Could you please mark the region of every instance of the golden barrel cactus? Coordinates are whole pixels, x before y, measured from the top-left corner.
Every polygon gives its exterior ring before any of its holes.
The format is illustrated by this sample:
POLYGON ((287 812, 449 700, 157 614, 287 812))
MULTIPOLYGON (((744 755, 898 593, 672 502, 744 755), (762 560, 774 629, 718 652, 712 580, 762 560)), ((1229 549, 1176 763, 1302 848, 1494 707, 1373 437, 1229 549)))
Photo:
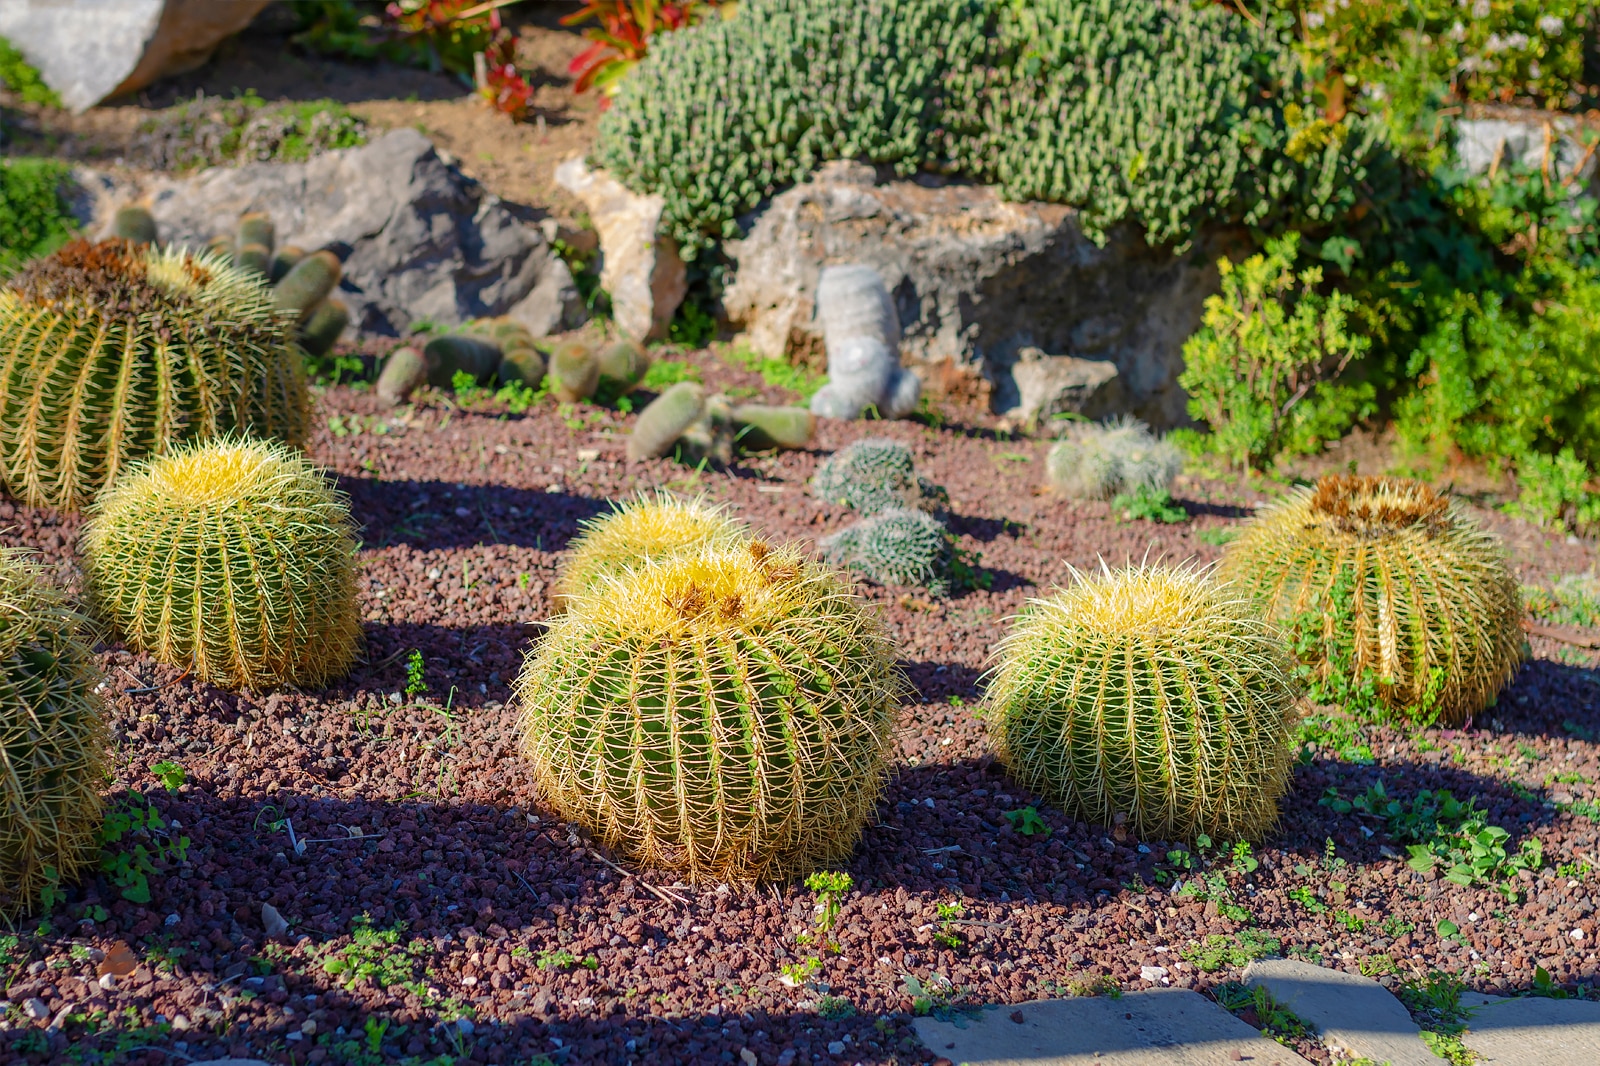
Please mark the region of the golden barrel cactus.
POLYGON ((1019 784, 1045 797, 1072 817, 1125 829, 1148 839, 1259 839, 1278 819, 1278 803, 1291 777, 1291 734, 1298 717, 1293 661, 1280 631, 1258 618, 1250 602, 1200 569, 1149 566, 1085 577, 1074 571, 1075 584, 1025 608, 998 649, 998 666, 988 689, 990 729, 998 756, 1019 784))
POLYGON ((1392 714, 1419 723, 1460 724, 1494 701, 1521 664, 1523 643, 1519 589, 1504 547, 1455 504, 1426 485, 1409 479, 1336 475, 1293 493, 1252 520, 1226 550, 1222 570, 1268 617, 1294 630, 1297 654, 1311 673, 1313 699, 1392 714))
POLYGON ((734 547, 748 538, 743 526, 724 515, 722 508, 708 504, 701 498, 684 500, 662 489, 652 495, 641 493, 637 498, 614 505, 612 512, 583 522, 581 534, 572 541, 559 571, 555 591, 557 608, 603 578, 617 576, 633 567, 711 546, 734 547))
POLYGON ((82 508, 132 460, 163 453, 173 442, 244 430, 302 446, 310 426, 310 402, 299 348, 293 340, 294 320, 276 308, 273 295, 260 278, 233 267, 214 254, 159 249, 112 238, 95 244, 79 240, 28 266, 0 289, 0 487, 29 505, 82 508))
POLYGON ((848 857, 880 794, 904 681, 883 628, 836 574, 806 559, 796 549, 773 550, 754 540, 738 547, 707 547, 599 581, 580 594, 531 652, 516 689, 523 712, 523 744, 543 793, 564 817, 586 826, 605 844, 632 858, 697 883, 787 878, 848 857))
POLYGON ((82 538, 87 597, 95 612, 130 644, 169 664, 192 669, 198 677, 224 687, 316 686, 345 673, 356 655, 361 632, 355 588, 355 539, 347 500, 303 456, 278 442, 231 437, 179 445, 166 455, 137 465, 107 489, 94 504, 82 538))
POLYGON ((14 918, 34 906, 47 883, 68 883, 98 857, 97 833, 103 821, 99 789, 106 778, 109 740, 103 706, 95 691, 101 675, 81 634, 83 620, 65 606, 63 599, 16 550, 0 549, 0 918, 14 918))

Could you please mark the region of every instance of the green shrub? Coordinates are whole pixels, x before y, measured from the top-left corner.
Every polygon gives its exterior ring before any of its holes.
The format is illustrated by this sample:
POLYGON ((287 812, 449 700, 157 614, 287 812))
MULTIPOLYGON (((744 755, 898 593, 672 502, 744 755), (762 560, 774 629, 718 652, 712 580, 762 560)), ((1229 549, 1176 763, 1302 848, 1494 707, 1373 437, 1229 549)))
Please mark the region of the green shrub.
POLYGON ((1121 219, 1135 220, 1153 243, 1182 239, 1210 219, 1266 224, 1278 217, 1336 218, 1355 200, 1353 162, 1372 147, 1368 136, 1354 126, 1336 124, 1296 131, 1283 107, 1299 77, 1278 36, 1222 11, 1157 0, 744 0, 735 19, 712 21, 661 39, 625 82, 601 123, 596 155, 625 185, 667 197, 662 225, 692 256, 715 240, 739 234, 735 218, 830 159, 862 159, 907 174, 928 168, 998 184, 1007 196, 1067 203, 1083 208, 1086 230, 1097 239, 1121 219))
POLYGON ((23 102, 59 108, 61 104, 59 96, 43 82, 37 70, 27 63, 25 57, 4 38, 0 36, 0 81, 23 102))
POLYGON ((1588 489, 1593 474, 1588 464, 1577 458, 1571 448, 1564 448, 1554 457, 1531 452, 1518 461, 1516 475, 1519 492, 1518 498, 1504 508, 1507 512, 1560 530, 1589 532, 1600 526, 1600 496, 1588 489))
POLYGON ((1370 340, 1352 330, 1353 298, 1336 290, 1325 296, 1318 290, 1324 278, 1320 265, 1296 269, 1301 235, 1291 231, 1237 266, 1226 259, 1219 261, 1223 292, 1206 300, 1202 328, 1183 346, 1186 367, 1178 382, 1190 395, 1189 412, 1210 426, 1215 450, 1241 466, 1261 468, 1282 452, 1311 452, 1375 409, 1375 389, 1370 382, 1345 379, 1344 372, 1370 347, 1370 340))
POLYGON ((49 254, 69 239, 76 227, 76 222, 69 212, 59 190, 70 172, 67 164, 51 159, 20 158, 0 161, 0 278, 10 275, 31 259, 49 254))
POLYGON ((158 114, 142 123, 129 153, 142 164, 157 169, 183 170, 241 162, 272 161, 302 161, 322 151, 359 146, 367 142, 366 127, 344 105, 331 99, 269 103, 251 90, 233 99, 199 97, 158 114))

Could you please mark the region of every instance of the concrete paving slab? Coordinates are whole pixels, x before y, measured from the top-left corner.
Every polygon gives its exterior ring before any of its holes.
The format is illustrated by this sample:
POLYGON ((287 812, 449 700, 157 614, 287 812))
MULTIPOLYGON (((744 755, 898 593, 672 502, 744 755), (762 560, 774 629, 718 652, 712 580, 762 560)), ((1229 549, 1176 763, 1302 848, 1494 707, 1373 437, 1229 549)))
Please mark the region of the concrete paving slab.
POLYGON ((1294 960, 1253 961, 1243 974, 1246 985, 1265 987, 1275 1001, 1312 1026, 1331 1049, 1395 1066, 1440 1066, 1441 1060, 1420 1040, 1419 1029, 1404 1006, 1381 985, 1371 979, 1294 960))
POLYGON ((1542 998, 1504 998, 1466 992, 1460 1000, 1472 1013, 1461 1042, 1480 1055, 1480 1063, 1502 1066, 1583 1066, 1600 1062, 1600 1003, 1542 998))
POLYGON ((1299 1054, 1268 1039, 1208 999, 1187 989, 1159 989, 1121 995, 1039 1001, 985 1010, 963 1027, 929 1018, 916 1019, 917 1034, 935 1054, 969 1066, 1234 1066, 1241 1062, 1262 1066, 1311 1066, 1299 1054))

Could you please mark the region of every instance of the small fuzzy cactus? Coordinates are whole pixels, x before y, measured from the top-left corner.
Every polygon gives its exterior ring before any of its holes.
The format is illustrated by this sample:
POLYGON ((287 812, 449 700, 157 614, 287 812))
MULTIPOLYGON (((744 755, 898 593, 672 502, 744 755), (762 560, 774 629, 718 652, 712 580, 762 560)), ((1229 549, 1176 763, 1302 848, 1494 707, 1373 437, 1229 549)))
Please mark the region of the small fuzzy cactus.
POLYGON ((1046 464, 1048 482, 1054 490, 1070 498, 1104 500, 1141 491, 1165 495, 1183 465, 1183 455, 1176 446, 1155 436, 1145 424, 1128 416, 1101 423, 1073 423, 1048 454, 1046 464))
POLYGON ((831 503, 848 506, 867 516, 891 507, 913 507, 934 511, 948 505, 948 496, 943 488, 916 474, 910 450, 900 442, 884 438, 869 438, 857 441, 831 456, 819 466, 810 483, 813 496, 831 503))
POLYGON ((695 883, 786 879, 847 858, 881 795, 904 681, 883 627, 836 576, 791 549, 773 550, 760 541, 676 557, 597 583, 556 620, 531 653, 517 686, 524 746, 541 791, 560 813, 627 857, 695 883))
POLYGON ((1490 704, 1514 675, 1522 659, 1521 600, 1505 548, 1457 505, 1424 484, 1409 479, 1334 475, 1297 491, 1257 516, 1226 549, 1222 570, 1268 617, 1295 630, 1298 656, 1313 675, 1313 698, 1391 713, 1414 722, 1459 725, 1490 704))
POLYGON ((584 522, 579 536, 571 542, 556 581, 555 598, 559 607, 603 579, 613 577, 648 563, 711 547, 733 547, 748 539, 744 526, 729 519, 720 507, 710 506, 701 499, 684 500, 660 489, 653 496, 642 494, 636 499, 613 505, 611 513, 584 522))
POLYGON ((830 563, 848 567, 879 585, 924 587, 936 595, 946 595, 950 590, 950 566, 953 556, 951 536, 939 521, 924 511, 901 507, 892 507, 873 514, 852 526, 821 541, 819 546, 830 563))
POLYGON ((603 346, 596 354, 599 376, 598 388, 607 392, 613 397, 619 397, 632 391, 642 381, 650 366, 650 358, 643 347, 630 339, 624 338, 603 346))
POLYGON ((129 241, 136 244, 147 245, 158 243, 159 235, 158 225, 148 209, 139 205, 129 205, 118 210, 114 217, 111 228, 111 236, 129 241))
POLYGON ((1257 840, 1277 822, 1278 804, 1291 778, 1291 736, 1298 717, 1292 655, 1280 631, 1259 618, 1249 600, 1200 569, 1150 566, 1075 578, 1073 586, 1027 606, 999 647, 987 718, 998 756, 1018 784, 1045 797, 1072 817, 1126 830, 1145 839, 1191 839, 1203 833, 1217 840, 1257 840))
POLYGON ((594 394, 599 382, 600 368, 596 353, 587 345, 579 341, 567 341, 556 346, 550 356, 547 370, 553 393, 563 402, 573 403, 589 399, 594 394))
POLYGON ((807 447, 815 436, 817 417, 805 408, 790 406, 740 405, 732 408, 732 418, 737 427, 737 445, 744 451, 761 451, 775 449, 798 449, 807 447))
POLYGON ((307 459, 275 442, 227 438, 181 446, 124 474, 97 499, 82 537, 86 593, 94 612, 132 646, 222 687, 318 686, 345 673, 355 656, 361 633, 355 589, 355 539, 347 501, 307 459))
POLYGON ((683 431, 677 443, 677 458, 690 465, 708 464, 720 468, 732 462, 735 437, 735 427, 732 415, 732 406, 727 397, 720 393, 706 398, 699 417, 683 431))
POLYGON ((706 395, 703 386, 696 382, 682 381, 671 386, 641 411, 630 438, 627 449, 628 458, 633 461, 664 456, 671 452, 682 434, 700 419, 705 409, 706 395))
POLYGON ((238 246, 232 263, 235 267, 265 281, 270 270, 271 252, 268 245, 253 243, 238 246))
POLYGON ((386 358, 375 386, 375 391, 380 401, 391 407, 404 403, 416 389, 426 381, 428 376, 428 362, 420 350, 410 346, 403 346, 393 350, 386 358))
POLYGON ((103 706, 95 691, 100 675, 83 635, 83 620, 65 606, 64 600, 15 549, 0 549, 0 919, 14 920, 38 902, 41 889, 50 883, 68 884, 97 858, 102 814, 100 788, 108 775, 109 738, 103 706))
POLYGON ((312 356, 322 356, 332 349, 349 324, 350 316, 347 306, 341 300, 330 297, 318 305, 301 329, 300 342, 306 353, 312 356))
POLYGON ((0 290, 0 486, 29 505, 75 509, 84 505, 130 461, 162 452, 181 438, 206 438, 233 431, 275 436, 301 447, 309 431, 310 403, 300 352, 287 321, 275 311, 270 289, 210 254, 144 247, 114 239, 94 244, 78 240, 27 267, 0 290))
POLYGON ((292 245, 287 245, 277 250, 272 257, 268 275, 269 283, 275 285, 284 278, 299 261, 305 258, 306 253, 302 248, 292 245))
POLYGON ((253 244, 269 250, 274 246, 276 238, 275 226, 270 216, 263 212, 247 212, 239 217, 235 238, 235 245, 241 250, 253 244))
POLYGON ((501 350, 488 340, 468 333, 456 333, 433 338, 424 347, 423 354, 428 366, 427 383, 436 388, 453 389, 455 374, 463 372, 469 374, 478 385, 486 384, 494 378, 502 358, 501 350))
POLYGON ((546 359, 538 349, 530 346, 512 348, 504 352, 497 370, 497 379, 502 384, 518 384, 531 388, 538 388, 545 378, 546 370, 546 359))
POLYGON ((304 321, 314 310, 338 285, 342 272, 342 266, 337 256, 328 251, 319 251, 299 260, 271 290, 277 306, 304 321))

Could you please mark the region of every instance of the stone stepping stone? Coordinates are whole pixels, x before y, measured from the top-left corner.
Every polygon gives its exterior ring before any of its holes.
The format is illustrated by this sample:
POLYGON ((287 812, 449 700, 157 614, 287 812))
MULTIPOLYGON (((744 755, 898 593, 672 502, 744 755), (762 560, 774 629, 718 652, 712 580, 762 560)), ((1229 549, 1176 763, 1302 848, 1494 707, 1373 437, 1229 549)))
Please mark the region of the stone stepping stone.
POLYGON ((1460 1003, 1472 1011, 1467 1030, 1460 1039, 1469 1049, 1481 1055, 1480 1063, 1507 1066, 1570 1066, 1600 1062, 1600 1003, 1542 998, 1504 998, 1464 992, 1460 1003))
POLYGON ((1274 959, 1253 961, 1244 971, 1245 984, 1265 987, 1275 1001, 1315 1029, 1328 1048, 1393 1066, 1440 1066, 1441 1061, 1421 1039, 1419 1029, 1404 1006, 1379 983, 1363 976, 1338 971, 1295 960, 1274 959))
POLYGON ((914 1024, 920 1038, 937 1056, 971 1066, 1234 1066, 1240 1062, 1263 1066, 1311 1066, 1293 1050, 1273 1042, 1202 995, 1186 989, 1158 989, 1121 995, 1049 1000, 983 1009, 979 1018, 961 1024, 920 1017, 914 1024))

